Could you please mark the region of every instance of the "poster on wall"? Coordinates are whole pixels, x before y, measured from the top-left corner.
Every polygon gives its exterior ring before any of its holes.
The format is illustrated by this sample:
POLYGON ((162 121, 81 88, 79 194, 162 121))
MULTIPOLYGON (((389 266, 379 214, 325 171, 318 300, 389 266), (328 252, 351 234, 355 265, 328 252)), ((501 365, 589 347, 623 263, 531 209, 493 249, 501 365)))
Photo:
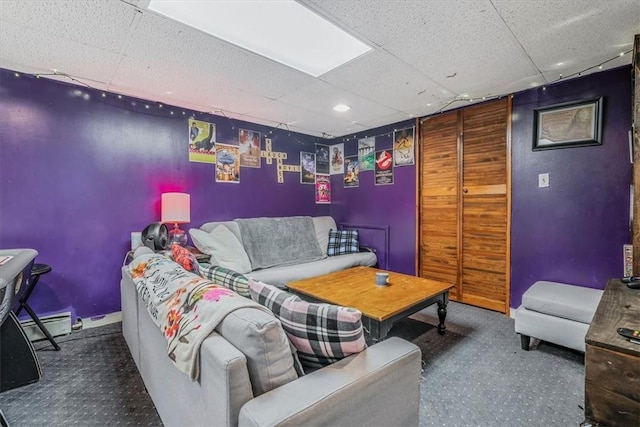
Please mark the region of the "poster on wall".
POLYGON ((316 161, 316 173, 325 174, 330 174, 329 153, 329 146, 325 145, 317 144, 315 145, 316 157, 315 155, 316 161))
POLYGON ((300 152, 300 182, 303 184, 314 184, 315 182, 316 167, 315 162, 316 155, 313 153, 304 152, 300 152))
POLYGON ((315 194, 316 204, 327 204, 331 203, 331 188, 330 175, 322 174, 316 174, 315 194))
POLYGON ((235 183, 240 183, 239 147, 233 145, 223 144, 216 144, 216 155, 217 159, 216 166, 216 182, 235 183))
POLYGON ((344 144, 342 143, 331 146, 330 155, 330 175, 339 174, 344 174, 344 144))
POLYGON ((415 127, 403 129, 394 131, 394 166, 401 166, 414 165, 414 133, 415 127))
POLYGON ((371 137, 358 140, 358 156, 360 171, 365 171, 374 170, 375 164, 375 137, 371 137))
POLYGON ((195 162, 215 164, 216 162, 216 151, 215 147, 216 135, 216 129, 215 124, 191 119, 188 120, 189 131, 189 162, 195 162))
POLYGON ((259 132, 243 129, 239 129, 239 142, 240 166, 244 167, 259 168, 261 167, 261 138, 259 132))
POLYGON ((393 185, 393 159, 391 154, 389 150, 382 150, 376 151, 375 172, 375 185, 393 185))
POLYGON ((350 156, 345 158, 345 167, 343 179, 345 188, 354 187, 359 187, 359 175, 360 171, 359 166, 358 156, 350 156))

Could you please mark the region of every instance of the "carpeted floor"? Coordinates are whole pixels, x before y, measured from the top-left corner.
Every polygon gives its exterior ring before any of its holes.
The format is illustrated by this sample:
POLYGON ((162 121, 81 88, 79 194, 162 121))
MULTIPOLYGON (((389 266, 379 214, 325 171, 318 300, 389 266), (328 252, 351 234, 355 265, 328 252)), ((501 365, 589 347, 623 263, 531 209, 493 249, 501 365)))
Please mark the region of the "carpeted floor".
MULTIPOLYGON (((545 343, 528 352, 521 351, 519 337, 515 334, 513 320, 501 314, 453 302, 449 306, 444 337, 436 333, 437 318, 435 306, 428 308, 395 326, 391 333, 414 342, 423 351, 423 378, 421 387, 420 426, 578 426, 583 420, 584 384, 584 369, 583 354, 545 343)), ((44 376, 39 382, 1 393, 0 407, 11 427, 28 426, 61 426, 162 425, 138 373, 121 333, 121 324, 114 324, 103 327, 75 332, 70 336, 57 339, 62 349, 57 353, 45 340, 36 344, 44 376)))

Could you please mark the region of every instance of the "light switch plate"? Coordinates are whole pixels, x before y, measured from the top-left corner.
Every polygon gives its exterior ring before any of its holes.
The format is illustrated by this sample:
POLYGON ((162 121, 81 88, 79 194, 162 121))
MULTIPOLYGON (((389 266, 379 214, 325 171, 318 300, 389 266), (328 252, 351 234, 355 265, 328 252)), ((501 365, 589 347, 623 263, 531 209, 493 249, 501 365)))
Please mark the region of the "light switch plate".
POLYGON ((549 173, 538 174, 538 184, 539 188, 549 187, 549 173))

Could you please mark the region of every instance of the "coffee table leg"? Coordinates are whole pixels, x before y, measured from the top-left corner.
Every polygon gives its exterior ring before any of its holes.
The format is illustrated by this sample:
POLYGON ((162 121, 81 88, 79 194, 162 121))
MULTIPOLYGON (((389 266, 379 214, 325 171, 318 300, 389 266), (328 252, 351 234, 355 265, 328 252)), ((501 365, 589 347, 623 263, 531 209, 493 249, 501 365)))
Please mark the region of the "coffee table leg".
POLYGON ((438 311, 437 309, 439 321, 438 328, 438 333, 444 336, 446 328, 444 324, 446 317, 447 312, 448 296, 448 292, 444 292, 442 300, 437 302, 438 306, 438 311))
POLYGON ((380 322, 376 320, 370 319, 364 316, 363 315, 362 321, 366 331, 367 331, 374 342, 378 342, 384 340, 387 336, 391 328, 392 324, 391 322, 380 322))

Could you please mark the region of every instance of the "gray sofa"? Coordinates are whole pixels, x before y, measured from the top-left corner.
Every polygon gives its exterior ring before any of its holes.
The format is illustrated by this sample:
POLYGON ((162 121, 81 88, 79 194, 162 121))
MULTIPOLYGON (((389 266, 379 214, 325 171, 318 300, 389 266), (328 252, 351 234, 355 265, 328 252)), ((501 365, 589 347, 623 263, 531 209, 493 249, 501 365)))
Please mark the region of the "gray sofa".
MULTIPOLYGON (((284 287, 288 282, 326 274, 357 266, 375 266, 377 262, 376 254, 368 250, 364 250, 360 252, 334 256, 327 256, 327 251, 329 231, 337 229, 335 221, 331 216, 320 216, 318 217, 311 217, 309 223, 321 254, 321 259, 309 261, 292 262, 256 269, 254 265, 249 264, 245 269, 228 265, 223 262, 217 264, 214 255, 211 261, 211 265, 222 265, 254 279, 279 287, 284 287)), ((213 253, 214 242, 206 243, 202 237, 205 237, 203 233, 211 233, 221 225, 226 227, 238 240, 244 248, 253 243, 246 233, 242 233, 238 220, 231 221, 208 222, 199 227, 200 233, 194 233, 192 229, 190 233, 195 246, 204 253, 213 253)), ((282 251, 285 246, 299 238, 299 231, 283 228, 278 244, 270 249, 275 252, 282 251)), ((277 220, 297 217, 284 217, 282 218, 262 218, 268 220, 277 220)), ((228 248, 228 243, 219 241, 220 246, 228 248)), ((239 253, 238 257, 245 254, 239 253)), ((229 260, 233 262, 237 260, 229 260)))
POLYGON ((227 315, 204 341, 200 349, 199 378, 194 381, 177 369, 167 355, 167 341, 147 310, 145 303, 137 293, 128 265, 122 268, 121 293, 123 335, 147 389, 164 424, 170 426, 403 426, 418 425, 419 387, 421 364, 421 352, 414 344, 396 337, 375 344, 361 352, 305 375, 300 374, 295 370, 294 355, 279 320, 269 312, 253 308, 241 308, 227 315))

